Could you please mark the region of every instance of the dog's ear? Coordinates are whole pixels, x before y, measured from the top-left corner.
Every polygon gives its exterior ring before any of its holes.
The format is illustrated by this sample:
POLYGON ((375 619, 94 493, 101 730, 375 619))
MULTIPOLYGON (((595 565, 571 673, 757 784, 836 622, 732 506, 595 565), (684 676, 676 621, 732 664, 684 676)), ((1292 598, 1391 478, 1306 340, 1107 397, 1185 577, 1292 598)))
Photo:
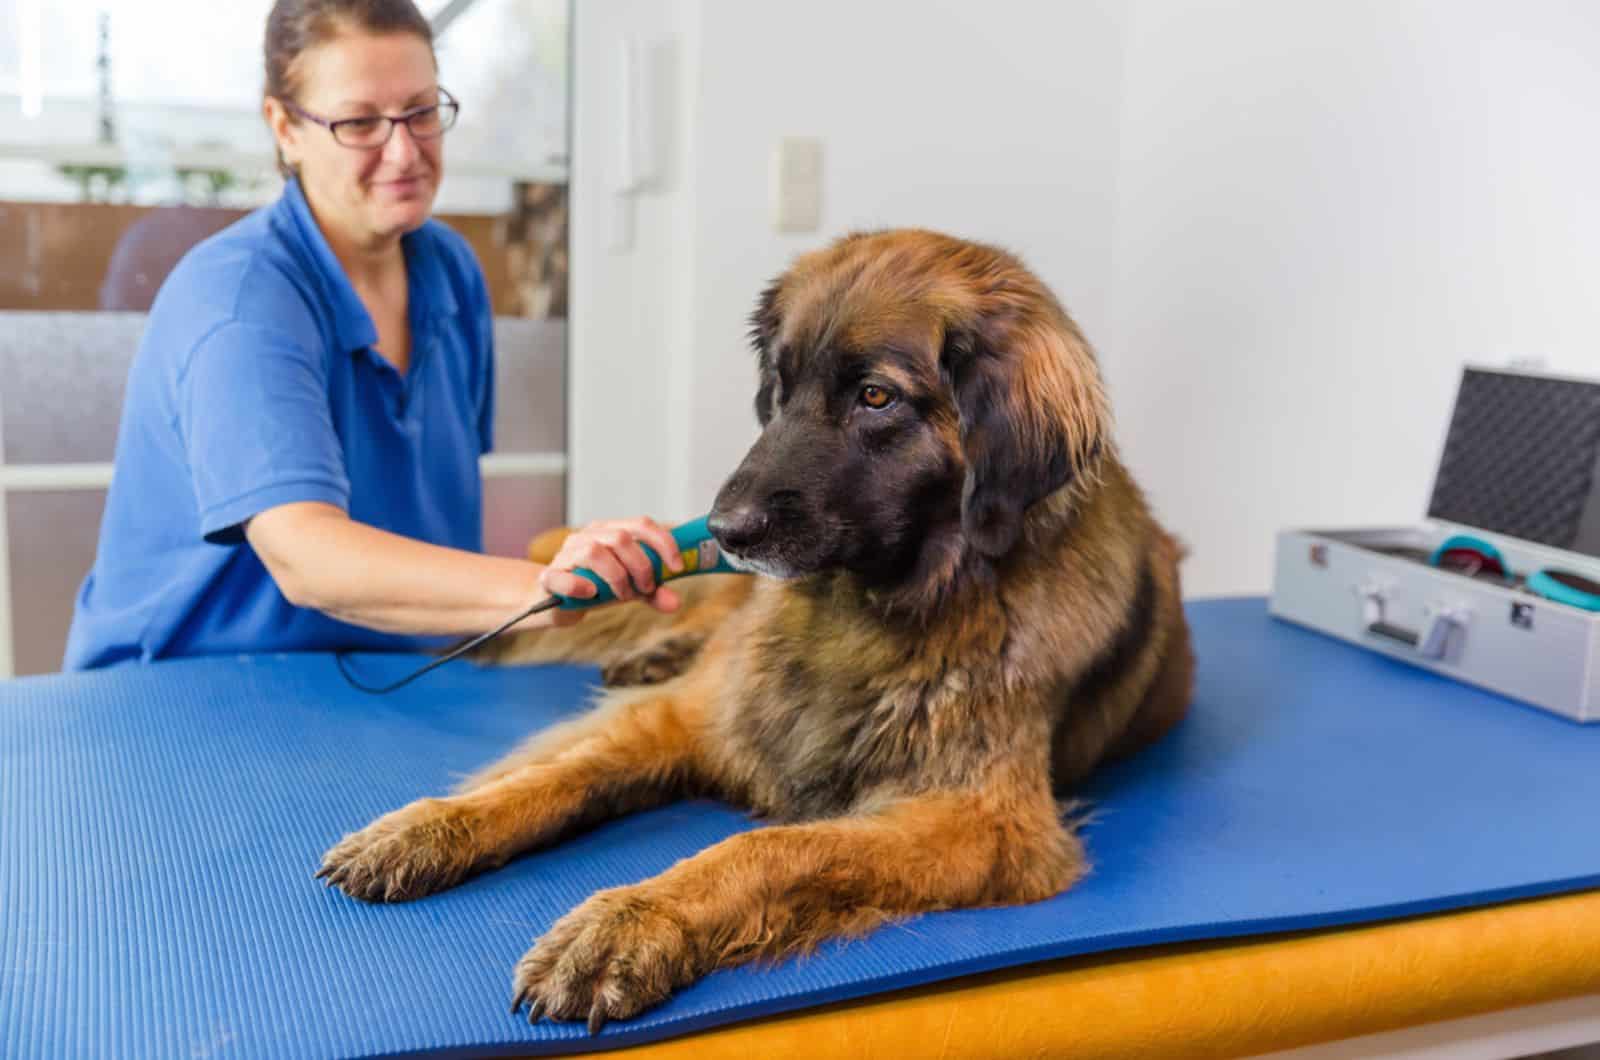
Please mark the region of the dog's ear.
POLYGON ((1011 550, 1021 533, 1024 515, 1029 506, 1068 484, 1097 455, 1107 428, 1107 405, 1091 353, 1070 322, 1008 308, 983 315, 975 323, 946 332, 940 365, 951 386, 959 415, 962 450, 967 466, 962 499, 963 533, 980 553, 997 559, 1011 550))
POLYGON ((780 318, 777 304, 781 281, 773 281, 760 295, 756 308, 750 318, 749 339, 757 354, 759 383, 754 405, 757 418, 763 427, 771 418, 771 399, 776 377, 772 361, 773 355, 772 346, 779 330, 780 318))

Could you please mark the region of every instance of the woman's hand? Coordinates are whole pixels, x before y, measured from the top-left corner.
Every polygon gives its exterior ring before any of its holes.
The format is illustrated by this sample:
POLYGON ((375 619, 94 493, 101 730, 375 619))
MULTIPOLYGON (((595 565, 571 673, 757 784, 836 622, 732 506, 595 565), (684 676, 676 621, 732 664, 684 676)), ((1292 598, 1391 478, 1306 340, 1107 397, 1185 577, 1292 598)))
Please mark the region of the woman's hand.
MULTIPOLYGON (((659 611, 671 613, 682 603, 673 589, 656 585, 653 568, 640 544, 649 544, 670 571, 681 572, 684 565, 676 543, 668 529, 648 517, 595 522, 569 536, 539 578, 545 591, 570 598, 589 599, 598 592, 589 580, 572 572, 579 567, 592 571, 609 585, 618 602, 641 598, 659 611)), ((581 616, 581 609, 564 615, 581 616)), ((559 620, 552 624, 567 624, 559 620)))

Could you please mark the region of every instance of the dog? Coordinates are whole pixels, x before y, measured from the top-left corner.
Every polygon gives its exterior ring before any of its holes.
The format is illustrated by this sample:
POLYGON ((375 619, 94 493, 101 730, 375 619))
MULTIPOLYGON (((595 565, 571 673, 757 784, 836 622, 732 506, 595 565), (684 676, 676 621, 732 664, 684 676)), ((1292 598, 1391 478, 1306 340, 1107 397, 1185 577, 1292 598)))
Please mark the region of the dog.
POLYGON ((443 799, 421 799, 344 838, 327 853, 319 874, 357 899, 398 902, 430 894, 605 819, 689 795, 722 798, 771 822, 711 846, 651 879, 598 892, 556 921, 514 968, 512 1011, 600 1026, 635 1015, 716 968, 807 952, 826 939, 860 935, 890 920, 936 910, 1036 902, 1063 892, 1088 871, 1085 850, 1061 804, 1099 764, 1150 745, 1185 715, 1195 664, 1178 581, 1182 547, 1156 520, 1114 446, 1107 398, 1091 347, 1047 287, 1009 252, 921 229, 858 233, 800 257, 760 295, 750 330, 760 372, 754 407, 763 431, 716 498, 709 525, 730 560, 758 576, 714 574, 679 582, 685 603, 670 616, 627 604, 594 612, 574 627, 518 635, 488 662, 579 660, 598 663, 610 687, 591 711, 541 733, 443 799))

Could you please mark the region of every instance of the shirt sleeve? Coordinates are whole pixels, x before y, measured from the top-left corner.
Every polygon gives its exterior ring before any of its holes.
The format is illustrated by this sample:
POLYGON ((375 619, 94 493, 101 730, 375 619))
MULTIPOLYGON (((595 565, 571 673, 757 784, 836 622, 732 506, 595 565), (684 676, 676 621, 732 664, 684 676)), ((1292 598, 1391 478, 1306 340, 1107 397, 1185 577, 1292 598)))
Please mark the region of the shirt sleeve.
POLYGON ((179 382, 179 420, 203 535, 211 543, 230 544, 243 540, 242 524, 262 511, 291 502, 322 501, 347 510, 350 490, 342 446, 331 417, 325 352, 307 348, 285 334, 260 325, 232 321, 211 332, 194 351, 179 382))

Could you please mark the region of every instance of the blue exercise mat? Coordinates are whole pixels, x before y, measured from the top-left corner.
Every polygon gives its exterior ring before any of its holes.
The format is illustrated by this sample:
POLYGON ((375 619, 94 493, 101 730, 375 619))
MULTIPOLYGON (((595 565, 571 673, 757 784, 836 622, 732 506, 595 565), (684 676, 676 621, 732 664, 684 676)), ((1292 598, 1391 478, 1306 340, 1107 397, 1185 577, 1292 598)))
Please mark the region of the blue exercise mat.
MULTIPOLYGON (((1045 959, 1136 946, 1344 924, 1599 886, 1600 727, 1581 726, 1271 619, 1257 598, 1191 604, 1201 676, 1193 714, 1165 742, 1097 779, 1088 841, 1094 872, 1074 891, 1031 907, 933 914, 774 968, 721 971, 592 1041, 579 1024, 528 1023, 507 1013, 512 966, 542 930, 595 889, 642 879, 754 822, 715 803, 688 802, 615 822, 434 897, 406 905, 364 905, 311 879, 323 851, 343 834, 496 758, 527 732, 582 708, 594 672, 576 667, 485 670, 454 663, 385 698, 350 690, 328 656, 215 658, 0 684, 0 1056, 320 1057, 407 1053, 545 1053, 647 1041, 759 1016, 1045 959)), ((356 660, 368 681, 398 677, 420 660, 366 656, 356 660)))

